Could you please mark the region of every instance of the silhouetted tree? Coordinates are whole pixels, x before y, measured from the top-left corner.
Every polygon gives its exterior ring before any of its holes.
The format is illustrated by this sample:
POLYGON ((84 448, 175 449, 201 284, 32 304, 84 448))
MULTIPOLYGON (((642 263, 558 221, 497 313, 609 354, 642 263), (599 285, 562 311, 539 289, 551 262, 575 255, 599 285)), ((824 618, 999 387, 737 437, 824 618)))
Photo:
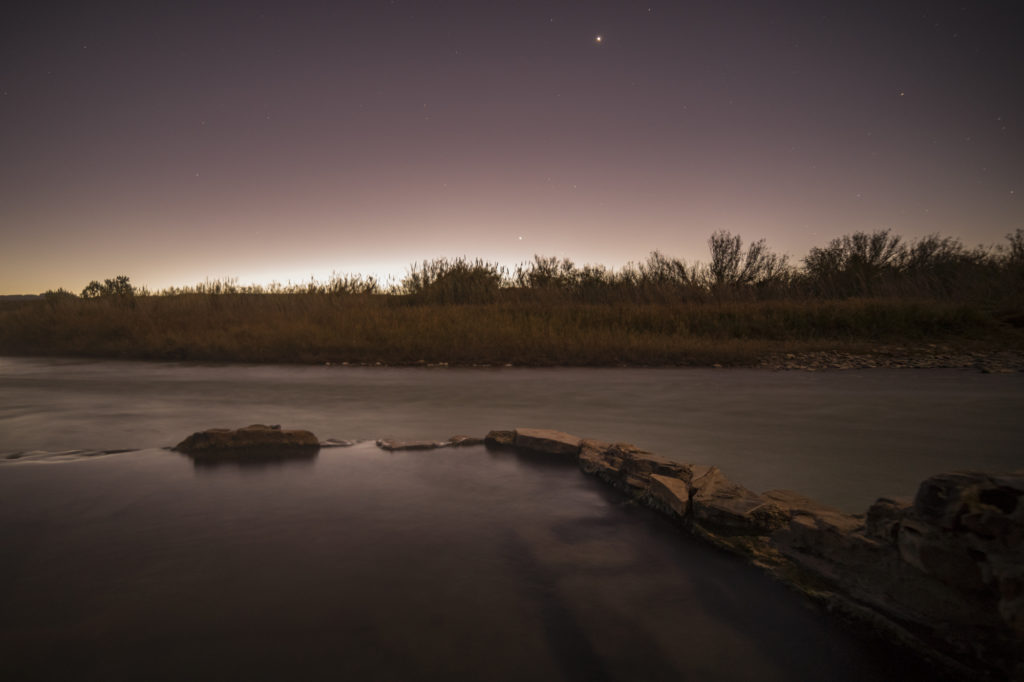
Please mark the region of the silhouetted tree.
POLYGON ((744 254, 741 237, 722 230, 712 234, 708 242, 712 259, 708 267, 709 284, 716 288, 762 285, 783 279, 787 270, 786 257, 770 252, 764 239, 751 243, 744 254))

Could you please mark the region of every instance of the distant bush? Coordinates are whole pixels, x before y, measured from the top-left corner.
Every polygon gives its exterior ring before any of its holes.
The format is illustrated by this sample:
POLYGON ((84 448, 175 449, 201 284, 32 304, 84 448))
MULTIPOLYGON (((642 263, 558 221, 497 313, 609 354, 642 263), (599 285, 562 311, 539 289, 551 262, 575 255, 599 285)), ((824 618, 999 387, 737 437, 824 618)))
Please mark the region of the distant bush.
POLYGON ((489 263, 479 259, 472 261, 462 257, 450 260, 442 258, 411 265, 408 275, 401 281, 401 292, 420 302, 457 304, 486 303, 495 301, 506 279, 507 271, 497 263, 489 263))
POLYGON ((708 242, 711 255, 711 261, 708 267, 708 286, 714 290, 733 289, 748 287, 764 288, 773 285, 783 285, 788 278, 787 257, 770 252, 764 239, 753 242, 743 252, 741 236, 724 231, 719 231, 711 235, 708 242))
POLYGON ((804 260, 805 275, 815 293, 829 297, 867 295, 877 294, 885 275, 894 272, 905 250, 901 238, 886 229, 870 234, 859 232, 831 240, 825 248, 812 248, 804 260))
POLYGON ((155 295, 132 286, 127 276, 89 283, 79 297, 62 289, 46 292, 40 300, 0 306, 0 353, 208 360, 315 362, 606 364, 754 363, 767 352, 874 347, 880 343, 948 342, 1020 349, 1024 323, 1024 229, 1017 229, 1002 246, 966 248, 959 240, 931 235, 908 242, 888 231, 847 234, 811 251, 798 267, 770 251, 762 238, 746 246, 738 235, 718 231, 709 238, 710 263, 686 263, 655 250, 645 259, 616 269, 597 264, 577 265, 567 258, 537 256, 511 270, 481 259, 441 258, 412 265, 400 282, 383 285, 374 277, 332 275, 328 283, 241 285, 231 278, 164 290, 155 295))
POLYGON ((56 303, 62 301, 73 300, 78 298, 75 294, 59 287, 57 290, 48 290, 42 294, 44 300, 50 303, 56 303))
POLYGON ((106 279, 102 284, 95 280, 89 283, 82 291, 81 297, 85 299, 92 299, 108 297, 116 297, 121 299, 125 299, 134 297, 136 292, 130 282, 129 277, 122 275, 111 279, 106 279))
POLYGON ((1006 236, 1009 243, 1006 259, 1008 266, 1019 269, 1024 268, 1024 228, 1018 228, 1015 232, 1006 236))
MULTIPOLYGON (((208 281, 194 286, 164 289, 159 296, 202 295, 322 295, 334 297, 387 297, 396 304, 584 303, 591 304, 671 304, 677 302, 827 299, 886 297, 998 303, 1003 308, 1016 310, 1024 307, 1024 229, 1016 229, 1001 246, 966 248, 959 239, 930 235, 908 242, 886 229, 870 233, 858 232, 833 239, 825 246, 812 248, 798 265, 790 265, 787 256, 772 252, 762 238, 746 245, 740 236, 719 230, 708 238, 709 262, 688 263, 653 250, 645 260, 614 269, 598 264, 575 265, 569 258, 537 255, 509 270, 500 264, 466 257, 433 259, 413 264, 401 281, 382 283, 373 276, 333 274, 326 284, 315 280, 302 284, 239 285, 234 279, 208 281)), ((131 300, 150 293, 133 287, 125 275, 112 279, 91 282, 80 294, 83 299, 131 300)), ((47 300, 62 300, 60 292, 47 292, 47 300)))

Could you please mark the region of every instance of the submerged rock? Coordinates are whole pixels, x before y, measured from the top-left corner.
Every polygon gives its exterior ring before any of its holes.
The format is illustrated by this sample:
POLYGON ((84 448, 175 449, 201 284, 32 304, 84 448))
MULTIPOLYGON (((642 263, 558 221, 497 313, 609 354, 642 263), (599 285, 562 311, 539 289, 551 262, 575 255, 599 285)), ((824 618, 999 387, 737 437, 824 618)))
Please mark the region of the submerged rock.
POLYGON ((177 451, 192 455, 207 454, 241 454, 278 453, 289 451, 308 451, 320 449, 320 442, 313 433, 303 430, 283 430, 277 425, 270 426, 259 424, 254 424, 237 430, 225 429, 212 429, 194 433, 173 448, 177 451))
POLYGON ((329 438, 320 442, 320 448, 336 448, 349 447, 356 444, 359 441, 353 440, 344 440, 329 438))
POLYGON ((451 447, 465 447, 485 444, 483 443, 486 441, 482 438, 465 435, 454 435, 447 440, 451 447))
POLYGON ((376 441, 377 446, 382 449, 390 451, 413 450, 428 450, 451 447, 465 447, 484 444, 485 439, 464 435, 455 435, 444 441, 411 440, 407 441, 394 439, 380 439, 376 441))
POLYGON ((431 450, 450 446, 450 442, 444 441, 437 441, 415 440, 406 441, 393 439, 378 439, 375 444, 380 448, 389 451, 424 450, 431 450))

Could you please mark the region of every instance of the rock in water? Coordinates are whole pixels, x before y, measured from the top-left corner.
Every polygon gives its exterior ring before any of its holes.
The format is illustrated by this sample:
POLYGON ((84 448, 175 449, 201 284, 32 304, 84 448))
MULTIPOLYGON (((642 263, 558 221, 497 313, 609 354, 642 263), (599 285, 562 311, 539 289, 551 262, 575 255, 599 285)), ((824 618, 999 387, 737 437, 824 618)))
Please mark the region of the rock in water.
POLYGON ((265 452, 280 453, 290 451, 307 451, 319 449, 319 441, 315 435, 306 430, 283 430, 277 425, 271 426, 255 424, 237 430, 225 429, 212 429, 194 433, 175 446, 175 450, 192 455, 212 453, 221 453, 225 454, 265 452))
MULTIPOLYGON (((877 633, 914 650, 963 679, 1024 679, 1024 472, 998 474, 959 472, 940 474, 923 481, 914 500, 881 498, 863 515, 848 514, 791 491, 773 490, 758 494, 727 479, 716 467, 679 463, 623 443, 610 444, 584 438, 577 457, 579 468, 604 480, 638 500, 668 514, 696 536, 742 556, 833 611, 873 627, 877 633)), ((515 445, 549 453, 564 439, 541 435, 549 432, 517 429, 515 445)))
POLYGON ((515 430, 514 444, 518 447, 541 453, 576 456, 580 451, 581 439, 575 436, 554 430, 542 429, 519 428, 515 430))
POLYGON ((514 445, 515 437, 515 432, 510 430, 491 430, 486 436, 484 441, 487 446, 494 447, 510 447, 514 445))

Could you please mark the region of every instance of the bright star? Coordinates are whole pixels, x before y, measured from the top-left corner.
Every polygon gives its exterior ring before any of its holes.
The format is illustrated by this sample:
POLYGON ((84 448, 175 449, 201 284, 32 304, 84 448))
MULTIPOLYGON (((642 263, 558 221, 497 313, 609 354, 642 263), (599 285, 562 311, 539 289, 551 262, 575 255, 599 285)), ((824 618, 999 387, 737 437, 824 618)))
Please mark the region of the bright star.
POLYGON ((599 34, 595 36, 595 42, 598 43, 602 43, 603 41, 603 36, 599 34))

